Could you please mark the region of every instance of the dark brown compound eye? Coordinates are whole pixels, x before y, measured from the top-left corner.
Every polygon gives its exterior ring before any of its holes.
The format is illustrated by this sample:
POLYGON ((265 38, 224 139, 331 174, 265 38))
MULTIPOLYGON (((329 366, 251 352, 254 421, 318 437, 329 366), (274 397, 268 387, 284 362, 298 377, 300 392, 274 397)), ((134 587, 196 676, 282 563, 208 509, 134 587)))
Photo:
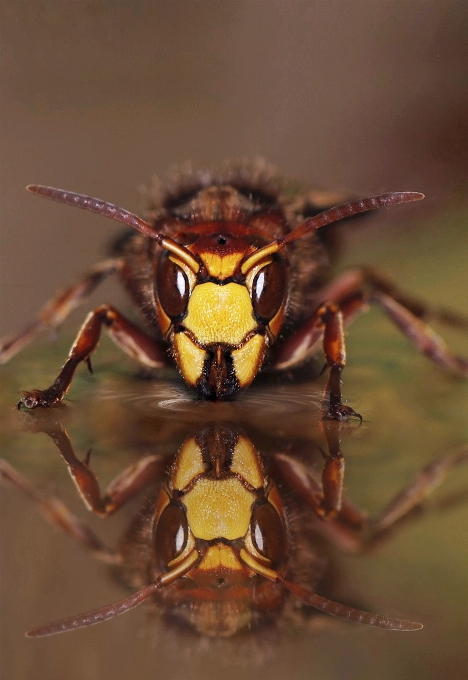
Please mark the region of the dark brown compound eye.
POLYGON ((287 289, 287 274, 285 262, 279 258, 274 260, 269 264, 262 268, 255 276, 252 287, 252 301, 255 314, 258 319, 267 322, 271 320, 276 314, 280 308, 285 298, 287 289))
POLYGON ((156 291, 161 305, 167 316, 173 320, 181 317, 185 314, 190 291, 187 277, 181 268, 170 259, 169 253, 163 253, 158 264, 156 276, 156 291))
POLYGON ((182 506, 171 503, 163 510, 156 527, 154 539, 155 541, 155 548, 160 567, 163 571, 167 571, 167 565, 182 553, 187 544, 188 536, 188 525, 185 511, 182 506))
POLYGON ((250 526, 252 540, 255 547, 259 553, 270 561, 273 568, 278 566, 285 560, 287 549, 287 540, 284 526, 278 513, 271 503, 267 502, 262 502, 254 507, 250 526))

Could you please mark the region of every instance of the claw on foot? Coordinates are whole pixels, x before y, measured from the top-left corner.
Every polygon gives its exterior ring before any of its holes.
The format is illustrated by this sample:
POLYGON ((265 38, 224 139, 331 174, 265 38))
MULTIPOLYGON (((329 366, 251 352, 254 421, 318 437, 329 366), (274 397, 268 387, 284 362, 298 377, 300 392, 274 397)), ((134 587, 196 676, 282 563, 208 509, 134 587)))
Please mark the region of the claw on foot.
POLYGON ((24 394, 17 405, 18 411, 23 407, 31 410, 39 407, 48 408, 61 401, 63 395, 54 387, 44 390, 33 390, 21 393, 24 394))
POLYGON ((323 408, 322 415, 322 420, 332 420, 345 421, 351 418, 358 418, 362 422, 363 419, 361 415, 355 411, 351 407, 341 404, 333 404, 323 408))

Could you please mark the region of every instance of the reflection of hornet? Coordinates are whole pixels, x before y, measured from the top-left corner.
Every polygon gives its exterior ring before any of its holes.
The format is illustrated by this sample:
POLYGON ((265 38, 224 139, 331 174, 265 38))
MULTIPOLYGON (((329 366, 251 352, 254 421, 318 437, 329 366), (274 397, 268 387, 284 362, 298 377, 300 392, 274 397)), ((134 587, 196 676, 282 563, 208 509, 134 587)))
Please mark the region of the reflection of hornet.
POLYGON ((285 612, 285 592, 289 591, 306 604, 338 618, 393 630, 418 630, 422 624, 370 613, 335 602, 315 592, 325 567, 324 542, 332 542, 345 550, 357 552, 380 541, 396 523, 409 515, 440 482, 446 471, 468 459, 468 451, 437 460, 423 470, 396 498, 377 520, 369 521, 348 501, 341 498, 342 460, 338 447, 339 423, 328 423, 325 430, 329 447, 323 474, 323 485, 317 482, 308 468, 291 456, 279 452, 264 461, 247 436, 229 424, 204 426, 193 436, 187 437, 173 460, 156 455, 144 457, 121 473, 102 495, 96 478, 89 465, 76 457, 66 431, 58 425, 48 432, 57 445, 88 508, 102 517, 108 517, 144 487, 155 483, 158 490, 132 524, 119 551, 108 550, 92 531, 70 512, 57 498, 44 496, 3 460, 0 469, 2 479, 30 496, 48 520, 92 550, 97 558, 114 565, 124 582, 136 592, 111 605, 36 628, 27 634, 31 637, 46 636, 98 623, 116 617, 151 597, 174 620, 184 622, 200 634, 228 637, 244 629, 257 629, 273 624, 285 612), (282 490, 287 486, 296 493, 295 509, 289 508, 282 490))
POLYGON ((0 346, 0 362, 5 362, 44 329, 59 326, 72 310, 82 303, 105 277, 117 272, 138 310, 144 315, 149 331, 145 333, 110 305, 101 305, 88 315, 56 380, 49 389, 26 391, 19 404, 29 408, 49 406, 61 401, 69 389, 77 366, 84 360, 91 369, 90 358, 97 345, 103 326, 123 351, 146 366, 157 368, 176 364, 186 383, 196 389, 200 398, 213 400, 230 399, 242 388, 247 387, 265 365, 280 372, 300 366, 322 346, 330 374, 323 399, 323 418, 341 420, 360 415, 343 403, 340 381, 346 358, 343 327, 372 302, 377 302, 420 351, 454 374, 468 376, 468 362, 453 355, 423 320, 431 317, 456 326, 467 327, 467 321, 449 312, 436 312, 398 290, 391 282, 369 268, 350 271, 327 283, 327 264, 336 247, 332 223, 371 210, 423 198, 418 192, 389 193, 332 207, 339 197, 312 191, 303 195, 279 180, 272 168, 260 162, 227 166, 224 170, 181 173, 175 182, 154 191, 147 222, 122 209, 97 199, 43 186, 28 187, 33 193, 110 217, 138 231, 119 241, 115 258, 97 264, 83 279, 54 298, 41 311, 37 320, 21 333, 5 339, 0 346))

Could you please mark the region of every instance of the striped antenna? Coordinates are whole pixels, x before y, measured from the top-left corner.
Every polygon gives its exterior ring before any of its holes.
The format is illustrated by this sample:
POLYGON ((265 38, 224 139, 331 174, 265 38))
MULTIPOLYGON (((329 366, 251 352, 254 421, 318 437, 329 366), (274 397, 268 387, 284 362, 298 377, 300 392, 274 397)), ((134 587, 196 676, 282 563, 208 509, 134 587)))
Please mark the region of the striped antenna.
POLYGON ((290 243, 305 236, 314 230, 346 218, 383 207, 390 207, 398 204, 420 200, 424 199, 424 194, 417 192, 391 192, 367 198, 348 202, 325 211, 305 221, 294 229, 282 239, 278 239, 249 255, 241 265, 241 270, 244 275, 266 257, 281 250, 290 243))
POLYGON ((200 268, 200 264, 196 258, 186 247, 155 231, 151 225, 134 214, 111 203, 85 195, 42 185, 28 185, 26 188, 29 192, 57 202, 99 214, 124 224, 138 231, 147 237, 157 241, 159 245, 174 254, 181 260, 196 274, 200 268))

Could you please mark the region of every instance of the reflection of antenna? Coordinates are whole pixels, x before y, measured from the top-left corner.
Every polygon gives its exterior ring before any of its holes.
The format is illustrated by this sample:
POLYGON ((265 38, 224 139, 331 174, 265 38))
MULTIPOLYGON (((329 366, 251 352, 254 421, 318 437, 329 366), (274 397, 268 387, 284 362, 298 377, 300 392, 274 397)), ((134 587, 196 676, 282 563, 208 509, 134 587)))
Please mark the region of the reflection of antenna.
POLYGON ((413 631, 423 628, 423 624, 371 613, 355 609, 320 596, 306 588, 284 578, 276 571, 264 566, 244 549, 240 549, 240 559, 256 573, 284 587, 302 600, 307 604, 328 614, 344 620, 396 631, 413 631))
POLYGON ((173 569, 163 574, 153 583, 144 587, 135 593, 110 605, 79 615, 66 618, 38 627, 27 632, 26 637, 44 637, 97 624, 119 616, 136 607, 155 594, 159 590, 173 582, 188 572, 199 558, 198 552, 194 549, 173 569))
MULTIPOLYGON (((355 609, 328 599, 319 595, 300 585, 286 579, 277 572, 264 566, 243 547, 239 554, 241 561, 252 571, 285 588, 309 605, 332 616, 349 621, 386 629, 400 631, 412 631, 421 629, 423 624, 371 613, 355 609)), ((159 577, 154 583, 144 587, 135 593, 110 605, 83 614, 62 619, 31 630, 26 633, 26 637, 45 637, 97 624, 119 616, 136 607, 155 594, 159 590, 183 576, 192 568, 199 558, 198 552, 194 549, 175 568, 159 577)))

